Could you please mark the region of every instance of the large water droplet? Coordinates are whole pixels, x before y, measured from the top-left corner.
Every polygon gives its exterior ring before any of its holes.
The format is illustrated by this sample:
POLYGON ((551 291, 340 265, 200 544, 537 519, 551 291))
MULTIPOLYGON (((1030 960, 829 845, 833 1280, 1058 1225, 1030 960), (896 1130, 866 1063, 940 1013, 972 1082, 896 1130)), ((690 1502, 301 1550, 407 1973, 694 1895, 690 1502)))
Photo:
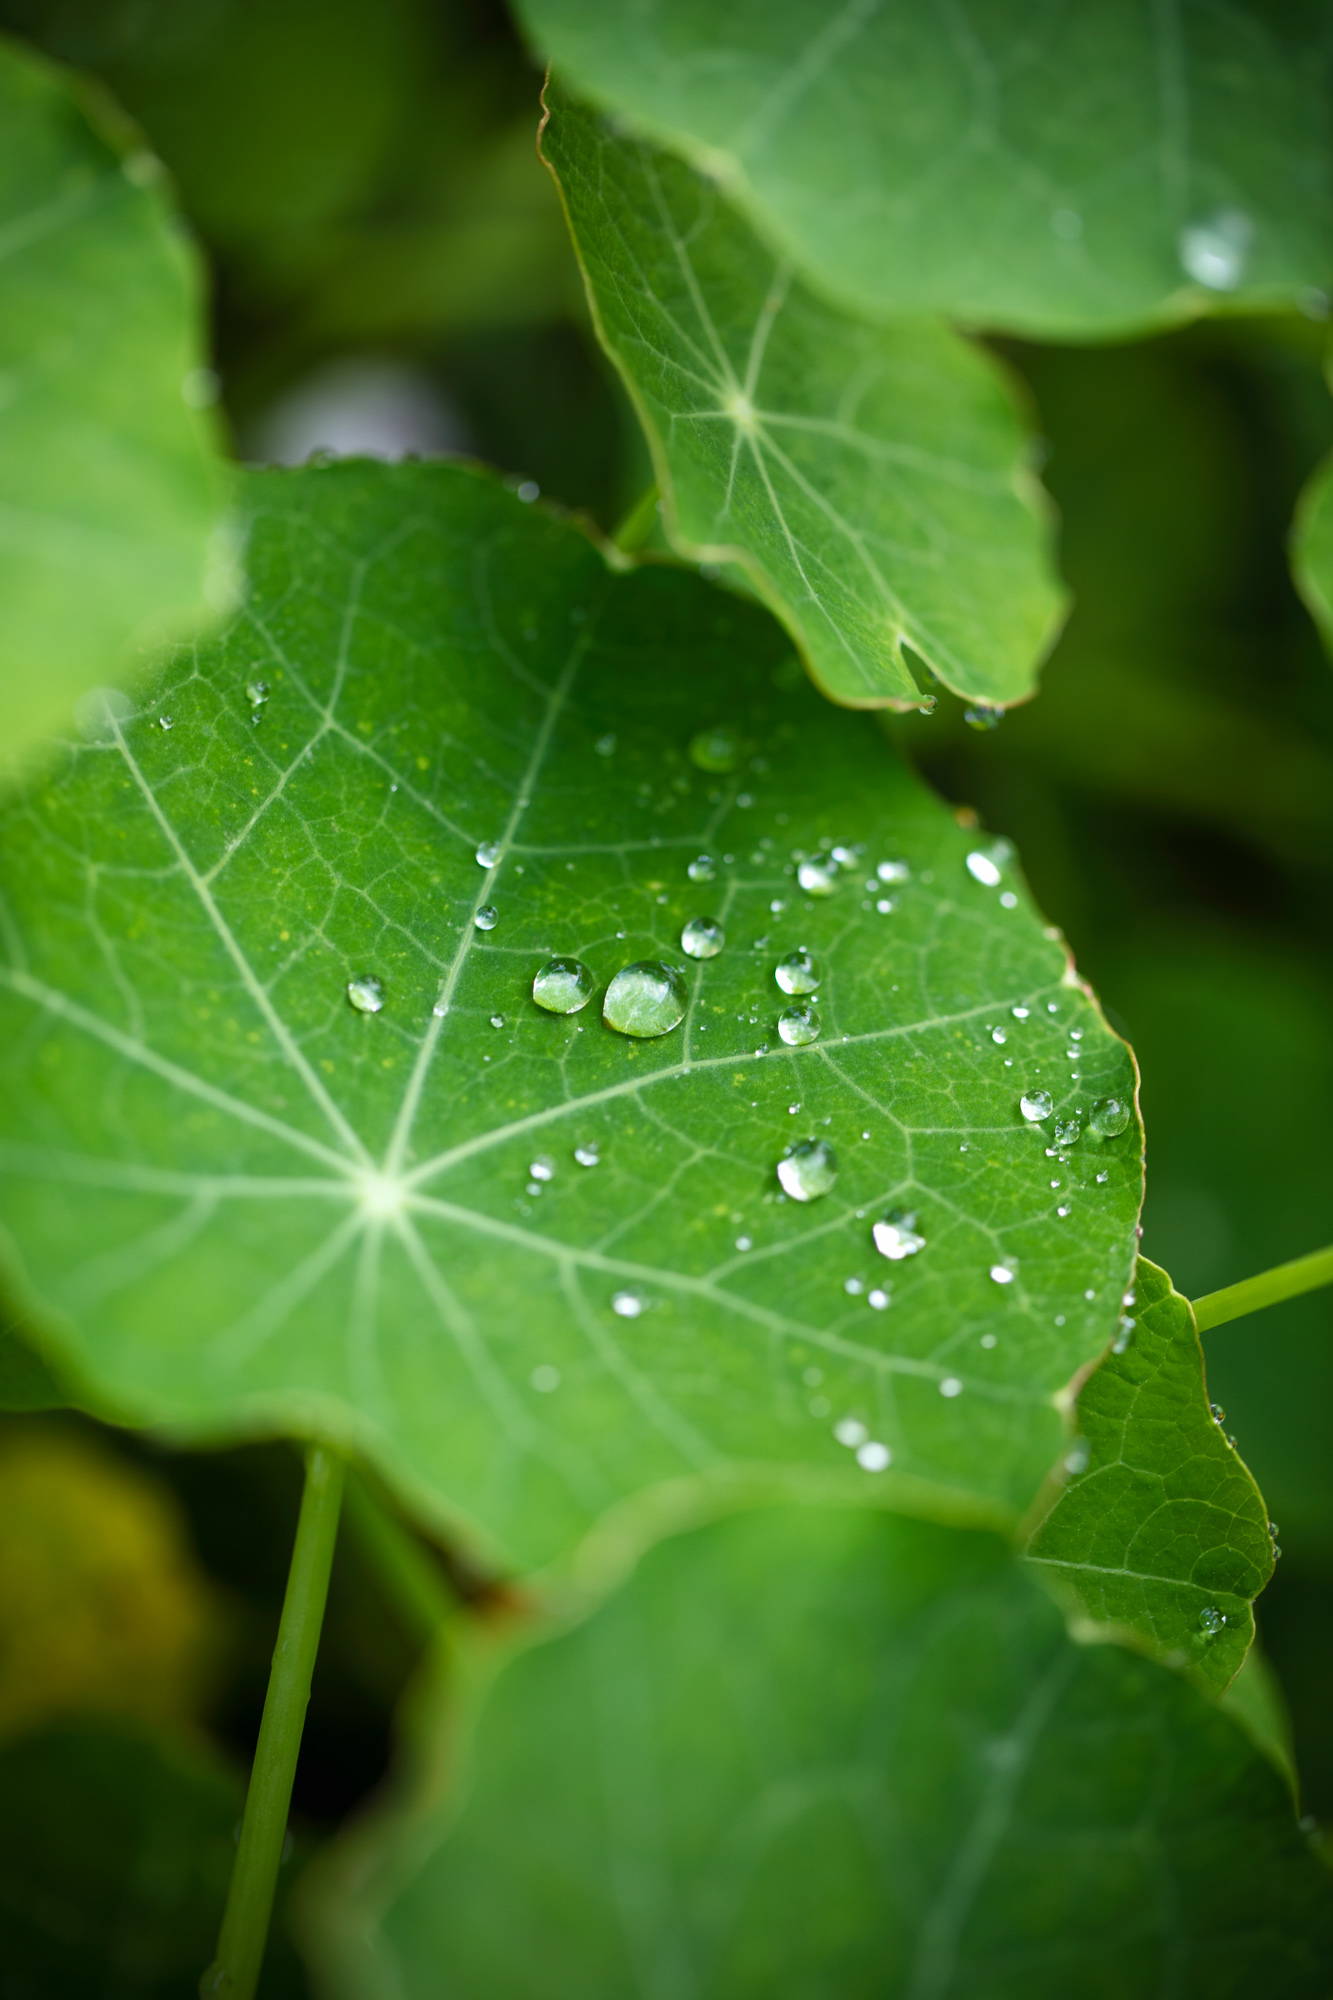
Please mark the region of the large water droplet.
POLYGON ((591 997, 595 982, 592 972, 581 960, 569 957, 555 957, 546 962, 535 975, 532 984, 532 995, 535 1002, 546 1011, 564 1015, 579 1011, 591 997))
POLYGON ((812 897, 821 898, 831 895, 836 887, 838 875, 838 865, 830 853, 802 859, 797 865, 797 881, 800 888, 812 897))
POLYGON ((723 775, 733 772, 739 763, 741 751, 740 740, 736 730, 728 725, 720 724, 698 731, 691 740, 688 749, 689 757, 697 768, 710 774, 723 775))
POLYGON ((1039 1123, 1049 1118, 1054 1108, 1054 1102, 1050 1093, 1040 1089, 1034 1089, 1023 1094, 1019 1101, 1019 1108, 1024 1119, 1030 1122, 1039 1123))
POLYGON ((811 953, 802 948, 791 953, 777 964, 774 973, 775 982, 783 992, 792 995, 806 995, 815 991, 820 984, 821 974, 811 953))
POLYGON ((501 843, 497 841, 487 841, 479 844, 475 851, 475 857, 477 864, 486 869, 493 867, 498 859, 501 851, 501 843))
POLYGON ((575 1146, 573 1150, 573 1157, 576 1163, 585 1168, 592 1168, 600 1163, 600 1149, 596 1141, 588 1141, 575 1146))
POLYGON ((687 997, 684 982, 678 970, 656 961, 641 961, 622 968, 611 981, 603 1001, 603 1021, 612 1029, 629 1037, 647 1039, 661 1036, 677 1026, 686 1013, 687 997))
POLYGON ((1127 1129, 1131 1119, 1131 1108, 1127 1102, 1117 1097, 1108 1097, 1098 1101, 1093 1107, 1088 1117, 1088 1128, 1094 1137, 1103 1140, 1117 1137, 1127 1129))
POLYGON ((784 1010, 778 1017, 777 1028, 781 1040, 788 1046, 804 1046, 815 1042, 820 1034, 820 1023, 814 1008, 809 1005, 799 1005, 784 1010))
POLYGON ((347 999, 353 1008, 360 1013, 371 1014, 379 1012, 384 1004, 383 988, 379 979, 371 975, 361 975, 348 981, 346 988, 347 999))
POLYGON ((711 918, 693 918, 686 923, 681 934, 681 947, 688 956, 697 960, 712 958, 721 951, 725 943, 725 933, 720 923, 711 918))
POLYGON ((776 1171, 781 1187, 791 1198, 801 1202, 810 1202, 828 1193, 836 1182, 838 1170, 836 1152, 826 1140, 810 1139, 797 1143, 778 1161, 776 1171))
POLYGON ((876 1249, 890 1261, 900 1261, 919 1253, 926 1245, 926 1238, 916 1230, 916 1214, 902 1210, 894 1210, 872 1226, 872 1238, 876 1249))
POLYGON ((1004 718, 1004 712, 1002 708, 981 704, 977 704, 964 709, 964 720, 972 728, 979 731, 989 731, 995 729, 1004 718))
POLYGON ((989 1278, 997 1284, 1007 1285, 1012 1282, 1016 1274, 1015 1266, 1010 1260, 995 1262, 989 1269, 989 1278))
POLYGON ((499 913, 495 906, 487 904, 476 910, 473 920, 475 926, 479 931, 488 932, 495 928, 499 920, 499 913))
POLYGON ((969 873, 975 880, 985 886, 994 887, 998 886, 1001 880, 1001 870, 993 856, 981 850, 974 850, 966 856, 966 866, 969 873))
POLYGON ((1224 292, 1235 290, 1242 277, 1253 233, 1251 219, 1240 210, 1222 210, 1182 228, 1178 243, 1180 261, 1188 276, 1209 290, 1224 292))

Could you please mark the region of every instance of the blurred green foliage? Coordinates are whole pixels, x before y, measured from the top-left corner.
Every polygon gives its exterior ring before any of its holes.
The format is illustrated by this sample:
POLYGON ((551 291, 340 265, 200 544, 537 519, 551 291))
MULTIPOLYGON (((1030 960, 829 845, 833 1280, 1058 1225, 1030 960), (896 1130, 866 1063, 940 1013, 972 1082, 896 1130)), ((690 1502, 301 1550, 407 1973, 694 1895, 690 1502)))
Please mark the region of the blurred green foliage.
MULTIPOLYGON (((953 705, 894 726, 934 783, 1018 841, 1029 882, 1139 1056, 1149 1143, 1144 1248, 1194 1297, 1328 1239, 1328 1134, 1333 1118, 1333 943, 1324 914, 1333 903, 1333 673, 1289 576, 1286 540, 1300 487, 1333 440, 1333 413, 1321 367, 1327 329, 1314 319, 1233 317, 1132 345, 1003 348, 1036 405, 1076 608, 1034 700, 989 734, 970 731, 953 705)), ((647 482, 642 444, 590 337, 554 194, 533 148, 539 78, 498 5, 472 0, 0 0, 0 26, 105 79, 163 157, 215 268, 216 357, 226 408, 242 450, 261 450, 284 406, 329 363, 363 359, 410 374, 427 447, 443 427, 463 448, 613 526, 647 482)), ((1290 1703, 1307 1807, 1333 1812, 1333 1731, 1325 1691, 1333 1634, 1333 1296, 1325 1292, 1208 1335, 1209 1383, 1279 1522, 1283 1560, 1260 1606, 1260 1628, 1290 1703)), ((243 1744, 258 1705, 294 1505, 294 1476, 275 1451, 157 1461, 185 1508, 206 1570, 251 1607, 213 1710, 225 1739, 243 1744)), ((341 1556, 302 1779, 306 1812, 334 1817, 375 1784, 387 1753, 387 1717, 417 1658, 417 1641, 353 1546, 341 1556)), ((0 1352, 19 1402, 48 1392, 9 1343, 0 1352)))

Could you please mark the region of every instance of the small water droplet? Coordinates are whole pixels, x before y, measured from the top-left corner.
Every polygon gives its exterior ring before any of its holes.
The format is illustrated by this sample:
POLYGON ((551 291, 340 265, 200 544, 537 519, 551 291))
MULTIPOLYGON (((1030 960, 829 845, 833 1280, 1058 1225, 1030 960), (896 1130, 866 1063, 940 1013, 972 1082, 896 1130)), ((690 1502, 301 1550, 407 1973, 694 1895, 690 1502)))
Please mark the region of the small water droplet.
POLYGON ((1182 266, 1189 277, 1207 289, 1222 292, 1234 290, 1241 281, 1253 234, 1253 224, 1248 216, 1236 209, 1224 209, 1188 225, 1179 233, 1178 252, 1182 266))
POLYGON ((1214 1636, 1224 1628, 1227 1622, 1226 1614, 1214 1605, 1207 1605, 1200 1610, 1198 1621, 1200 1629, 1208 1636, 1214 1636))
POLYGON ((1064 1456, 1064 1468, 1072 1476, 1078 1476, 1087 1470, 1091 1456, 1091 1446, 1086 1438, 1076 1438, 1064 1456))
POLYGON ((548 1156, 539 1156, 530 1163, 528 1170, 531 1179, 540 1183, 548 1182, 553 1178, 555 1171, 555 1162, 548 1156))
POLYGON ((720 724, 698 731, 692 738, 688 747, 689 758, 698 769, 711 774, 724 775, 734 772, 740 760, 741 750, 740 741, 736 730, 728 725, 720 724))
POLYGON ((875 1440, 868 1440, 857 1449, 856 1454, 857 1461, 861 1468, 869 1472, 878 1472, 887 1469, 891 1463, 892 1453, 887 1445, 875 1440))
POLYGON ((815 1042, 820 1034, 820 1024, 814 1008, 808 1004, 795 1006, 784 1010, 777 1018, 777 1031, 782 1041, 789 1046, 804 1046, 815 1042))
POLYGON ((1117 1330, 1111 1344, 1111 1352, 1118 1354, 1125 1352, 1133 1341, 1136 1325, 1133 1315, 1124 1314, 1119 1320, 1117 1330))
POLYGON ((616 1032, 637 1039, 657 1038, 675 1028, 685 1016, 688 995, 681 974, 674 968, 657 961, 639 961, 622 968, 611 981, 603 1001, 603 1021, 616 1032))
POLYGON ((970 875, 983 886, 996 887, 1001 883, 1001 870, 991 855, 979 850, 974 850, 966 856, 966 867, 970 875))
POLYGON ((1013 1020, 1024 1022, 1030 1017, 1030 1008, 1024 1005, 1016 1005, 1010 1009, 1013 1020))
POLYGON ((478 845, 475 851, 475 859, 479 866, 486 869, 492 868, 498 859, 501 851, 501 843, 497 841, 487 841, 478 845))
POLYGON ((1016 1274, 1014 1264, 1009 1259, 995 1262, 989 1269, 989 1277, 995 1284, 1006 1285, 1012 1282, 1016 1274))
POLYGON ((830 1144, 822 1139, 810 1139, 799 1142, 787 1151, 777 1164, 776 1173, 781 1187, 791 1198, 801 1202, 810 1202, 828 1193, 836 1182, 838 1170, 836 1153, 830 1144))
POLYGON ((1057 1120, 1053 1129, 1055 1139, 1058 1145, 1068 1147, 1077 1143, 1081 1135, 1081 1123, 1077 1116, 1057 1120))
POLYGON ((823 898, 832 894, 837 883, 838 865, 830 853, 802 859, 797 865, 797 883, 804 892, 814 898, 823 898))
POLYGON ((597 755, 608 758, 614 755, 617 747, 617 736, 611 732, 607 732, 598 737, 594 742, 593 748, 597 755))
POLYGON ((820 984, 821 974, 811 953, 801 947, 779 962, 774 971, 774 978, 781 991, 791 995, 807 995, 815 991, 820 984))
POLYGON ((246 697, 252 709, 257 710, 262 708, 269 698, 269 687, 267 683, 261 680, 254 680, 246 683, 245 690, 246 697))
POLYGON ((1071 1205, 1067 1203, 1058 1204, 1055 1211, 1057 1218, 1062 1219, 1067 1219, 1072 1212, 1071 1205))
POLYGON ((494 905, 484 905, 475 912, 473 920, 475 928, 486 933, 494 929, 499 919, 499 913, 494 905))
POLYGON ((159 729, 165 732, 170 731, 174 726, 174 718, 168 715, 160 715, 157 719, 157 725, 159 729))
POLYGON ((964 720, 973 729, 979 731, 990 731, 995 729, 1004 718, 1004 709, 982 704, 975 704, 964 709, 964 720))
POLYGON ((850 1296, 858 1296, 865 1290, 864 1280, 858 1276, 853 1275, 845 1279, 843 1283, 843 1292, 850 1296))
POLYGON ((939 1394, 943 1397, 950 1399, 955 1398, 963 1393, 964 1384, 958 1377, 950 1375, 941 1379, 938 1385, 939 1394))
POLYGON ((871 1309, 878 1311, 886 1310, 890 1303, 890 1296, 888 1292, 880 1288, 874 1288, 867 1295, 867 1302, 871 1309))
POLYGON ((490 1025, 495 1029, 502 1029, 505 1025, 505 1017, 501 1014, 496 1013, 490 1016, 490 1025))
POLYGON ((917 1217, 914 1213, 896 1209, 872 1226, 872 1238, 876 1249, 890 1261, 899 1261, 919 1253, 926 1245, 926 1239, 916 1228, 917 1217))
POLYGON ((734 1245, 737 1251, 743 1254, 747 1252, 753 1247, 752 1238, 746 1235, 736 1237, 734 1245))
POLYGON ((1131 1118, 1131 1109, 1127 1101, 1112 1096, 1101 1099, 1093 1106, 1088 1119, 1088 1130, 1096 1139, 1105 1140, 1119 1136, 1128 1128, 1131 1118))
POLYGON ((1039 1123, 1049 1118, 1054 1108, 1054 1102, 1050 1093, 1040 1089, 1034 1089, 1025 1093, 1019 1100, 1019 1109, 1024 1119, 1029 1122, 1039 1123))
POLYGON ((1224 1408, 1216 1402, 1211 1402, 1209 1406, 1211 1418, 1219 1427, 1226 1422, 1226 1413, 1224 1408))
POLYGON ((854 1450, 860 1447, 869 1437, 865 1424, 855 1418, 843 1418, 834 1426, 834 1437, 839 1444, 854 1450))
POLYGON ((717 955, 725 945, 725 933, 722 926, 715 918, 693 918, 686 923, 681 934, 681 947, 688 956, 697 960, 709 959, 717 955))
POLYGON ((917 712, 924 716, 928 716, 934 713, 938 707, 938 696, 932 693, 925 695, 917 705, 917 712))
POLYGON ((645 1301, 639 1293, 631 1290, 619 1290, 613 1296, 611 1302, 613 1312, 618 1316, 624 1318, 638 1318, 645 1310, 645 1301))
POLYGON ((688 863, 686 871, 688 878, 692 881, 698 883, 712 882, 716 876, 716 863, 712 856, 701 854, 688 863))
POLYGON ((886 859, 877 863, 875 873, 879 881, 888 884, 903 884, 910 878, 910 867, 906 861, 897 859, 886 859))
POLYGON ((347 999, 355 1011, 366 1014, 378 1013, 384 1005, 383 987, 379 979, 371 975, 361 975, 348 981, 346 988, 347 999))
POLYGON ((1007 1031, 1001 1026, 996 1025, 990 1029, 990 1037, 993 1043, 1001 1046, 1007 1044, 1007 1031))

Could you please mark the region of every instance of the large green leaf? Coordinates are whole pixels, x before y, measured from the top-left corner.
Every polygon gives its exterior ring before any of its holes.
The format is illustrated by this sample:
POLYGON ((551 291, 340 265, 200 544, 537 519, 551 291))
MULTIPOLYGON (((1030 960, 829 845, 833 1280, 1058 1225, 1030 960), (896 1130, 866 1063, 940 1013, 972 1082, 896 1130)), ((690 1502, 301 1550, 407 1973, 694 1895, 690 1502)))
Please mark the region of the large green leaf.
POLYGON ((1037 335, 1093 335, 1185 318, 1219 297, 1256 306, 1289 303, 1328 281, 1333 234, 1327 97, 1328 15, 1314 0, 1274 8, 1259 0, 1185 0, 1173 7, 1126 6, 1122 0, 982 0, 970 6, 882 4, 882 0, 737 0, 722 13, 710 0, 638 0, 631 21, 594 0, 520 0, 533 37, 569 82, 678 150, 721 181, 779 248, 834 296, 883 314, 935 312, 1037 335))
POLYGON ((844 703, 918 702, 921 690, 903 650, 904 641, 957 693, 988 704, 1008 703, 1032 692, 1036 666, 1059 613, 1059 595, 1047 564, 1045 522, 1012 399, 992 363, 946 328, 925 324, 879 327, 825 304, 758 240, 714 184, 668 155, 620 136, 604 121, 551 91, 542 147, 562 190, 599 332, 638 406, 652 446, 674 538, 692 556, 734 560, 792 631, 825 691, 844 703))
POLYGON ((849 1482, 913 1480, 1022 1509, 1061 1450, 1065 1386, 1110 1340, 1132 1268, 1142 1165, 1130 1062, 1020 890, 1005 850, 958 823, 899 763, 873 720, 835 711, 807 686, 779 631, 758 608, 660 562, 619 574, 582 534, 464 468, 348 464, 252 479, 248 606, 219 644, 169 660, 138 710, 112 701, 89 742, 65 752, 5 817, 0 885, 4 1209, 23 1286, 59 1360, 124 1411, 208 1434, 277 1427, 353 1437, 426 1506, 507 1562, 535 1563, 564 1549, 604 1507, 661 1479, 782 1465, 849 1482), (685 1021, 660 1039, 633 1040, 602 1025, 598 1001, 565 1018, 533 1005, 533 976, 553 953, 586 960, 598 991, 627 963, 668 960, 685 969, 685 1021), (774 1171, 788 1146, 825 1140, 838 1150, 838 1184, 810 1205, 781 1194, 774 1171), (1053 1133, 1109 1097, 1122 1101, 1119 1135, 1069 1145, 1053 1133), (778 989, 776 964, 806 945, 823 979, 808 1002, 778 989), (900 1209, 916 1216, 917 1253, 886 1258, 871 1233, 900 1209), (679 950, 683 925, 719 919, 726 948, 697 964, 679 950), (789 1047, 776 1030, 780 1011, 807 1007, 821 1038, 789 1047), (349 1006, 348 982, 380 981, 380 1012, 349 1006), (1047 1091, 1053 1115, 1032 1123, 1019 1103, 1047 1091))
POLYGON ((1303 495, 1293 536, 1292 549, 1296 581, 1328 644, 1333 647, 1333 460, 1326 460, 1311 479, 1303 495))
POLYGON ((1180 1676, 1114 1644, 1076 1645, 1039 1584, 991 1537, 865 1510, 802 1509, 741 1515, 661 1543, 584 1625, 520 1654, 494 1682, 468 1730, 458 1795, 392 1835, 370 1861, 368 1896, 326 1895, 314 1941, 331 1929, 332 1991, 350 1996, 607 1996, 683 1993, 798 2000, 834 1995, 926 2000, 1044 2000, 1047 1995, 1323 1995, 1333 1924, 1328 1878, 1297 1832, 1286 1785, 1242 1728, 1180 1676))
POLYGON ((1124 1625, 1149 1638, 1168 1657, 1191 1666, 1209 1687, 1220 1692, 1238 1671, 1254 1635, 1252 1601, 1272 1574, 1273 1554, 1263 1501, 1247 1469, 1210 1408, 1204 1386, 1202 1354, 1191 1308, 1157 1266, 1140 1260, 1132 1303, 1111 1351, 1078 1395, 1077 1420, 1081 1435, 1067 1483, 1033 1538, 1030 1551, 1094 1618, 1124 1625))
POLYGON ((182 633, 226 602, 229 572, 221 529, 224 477, 203 403, 213 393, 202 363, 200 288, 195 262, 155 177, 156 163, 108 125, 106 111, 50 67, 0 44, 0 379, 0 768, 69 717, 79 693, 121 672, 142 644, 182 633))

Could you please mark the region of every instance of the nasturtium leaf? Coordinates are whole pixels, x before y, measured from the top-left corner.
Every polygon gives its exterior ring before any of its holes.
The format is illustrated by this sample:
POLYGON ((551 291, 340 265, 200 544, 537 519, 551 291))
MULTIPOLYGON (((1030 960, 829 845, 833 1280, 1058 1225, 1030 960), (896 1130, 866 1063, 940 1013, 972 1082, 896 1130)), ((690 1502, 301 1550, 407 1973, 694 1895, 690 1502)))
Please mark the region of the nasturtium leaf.
POLYGON ((1139 1260, 1133 1295, 1112 1350, 1080 1389, 1075 1420, 1081 1438, 1073 1450, 1063 1490, 1033 1536, 1029 1551, 1092 1617, 1122 1625, 1146 1637, 1172 1661, 1188 1665, 1209 1688, 1219 1693, 1238 1671, 1254 1634, 1252 1602, 1272 1574, 1273 1554, 1264 1505, 1256 1484, 1208 1403, 1199 1338, 1190 1306, 1158 1266, 1139 1260))
MULTIPOLYGON (((0 1987, 7 2000, 38 1996, 96 1996, 96 2000, 189 2000, 212 1956, 235 1853, 242 1792, 238 1782, 195 1748, 141 1731, 84 1720, 44 1730, 0 1747, 0 1781, 6 1808, 0 1819, 0 1907, 5 1931, 0 1987)), ((306 1989, 280 1915, 269 1945, 262 1990, 266 2000, 303 1994, 306 1989)))
POLYGON ((143 644, 177 636, 206 620, 229 596, 224 477, 204 404, 213 392, 203 361, 199 272, 158 179, 157 163, 108 123, 107 108, 50 66, 0 43, 0 376, 5 386, 0 402, 0 771, 69 719, 79 694, 118 677, 143 644))
POLYGON ((599 333, 638 407, 654 453, 669 529, 691 556, 734 561, 794 635, 824 691, 847 703, 918 703, 921 660, 959 695, 997 706, 1032 693, 1037 665, 1059 615, 1060 595, 1048 562, 1046 517, 1010 390, 990 359, 943 326, 923 322, 880 327, 822 302, 757 237, 714 182, 550 90, 542 146, 562 191, 599 333), (920 656, 915 675, 903 643, 920 656))
POLYGON ((2 1203, 21 1288, 59 1360, 127 1413, 212 1435, 278 1427, 354 1439, 425 1508, 469 1534, 480 1555, 527 1566, 564 1552, 605 1507, 658 1481, 765 1466, 867 1487, 905 1479, 1021 1510, 1061 1451, 1068 1384, 1107 1344, 1132 1270, 1142 1169, 1131 1062, 1032 910, 1004 845, 960 824, 901 764, 873 720, 834 709, 813 691, 764 612, 676 566, 611 567, 584 534, 464 467, 345 464, 251 478, 247 605, 218 643, 170 658, 137 707, 110 700, 87 742, 61 752, 0 826, 2 1203), (684 985, 684 1021, 654 1039, 616 1032, 600 1018, 612 976, 644 963, 684 985), (807 1140, 833 1147, 837 1183, 812 1204, 781 1194, 778 1162, 807 1140), (583 961, 594 997, 569 1015, 536 1005, 532 982, 554 956, 583 961), (1064 1118, 1114 1099, 1116 1135, 1061 1151, 1032 1094, 1064 1118), (793 997, 774 973, 800 947, 811 953, 818 989, 793 997), (679 941, 695 917, 721 925, 724 948, 695 961, 679 941))
POLYGON ((398 1826, 350 1898, 334 1873, 314 1936, 336 1994, 430 2000, 439 1993, 600 1999, 661 1990, 721 1996, 895 1996, 895 2000, 1062 2000, 1068 1993, 1321 1996, 1333 1931, 1329 1878, 1296 1828, 1289 1790, 1244 1729, 1181 1676, 1115 1643, 1076 1644, 1040 1583, 990 1535, 863 1510, 807 1508, 746 1513, 660 1542, 582 1625, 527 1649, 502 1668, 468 1718, 454 1799, 398 1826))
POLYGON ((631 23, 596 0, 521 0, 532 38, 565 81, 712 174, 773 244, 833 297, 882 315, 937 313, 1039 336, 1094 336, 1183 319, 1217 302, 1287 306, 1330 280, 1333 184, 1326 93, 1329 17, 1314 0, 1274 9, 1262 0, 1188 1, 1172 9, 1126 6, 1122 0, 990 0, 967 9, 816 0, 737 0, 722 13, 708 0, 641 0, 631 23))
POLYGON ((1296 581, 1328 645, 1333 648, 1333 459, 1328 459, 1316 472, 1304 491, 1293 536, 1292 551, 1296 581))

